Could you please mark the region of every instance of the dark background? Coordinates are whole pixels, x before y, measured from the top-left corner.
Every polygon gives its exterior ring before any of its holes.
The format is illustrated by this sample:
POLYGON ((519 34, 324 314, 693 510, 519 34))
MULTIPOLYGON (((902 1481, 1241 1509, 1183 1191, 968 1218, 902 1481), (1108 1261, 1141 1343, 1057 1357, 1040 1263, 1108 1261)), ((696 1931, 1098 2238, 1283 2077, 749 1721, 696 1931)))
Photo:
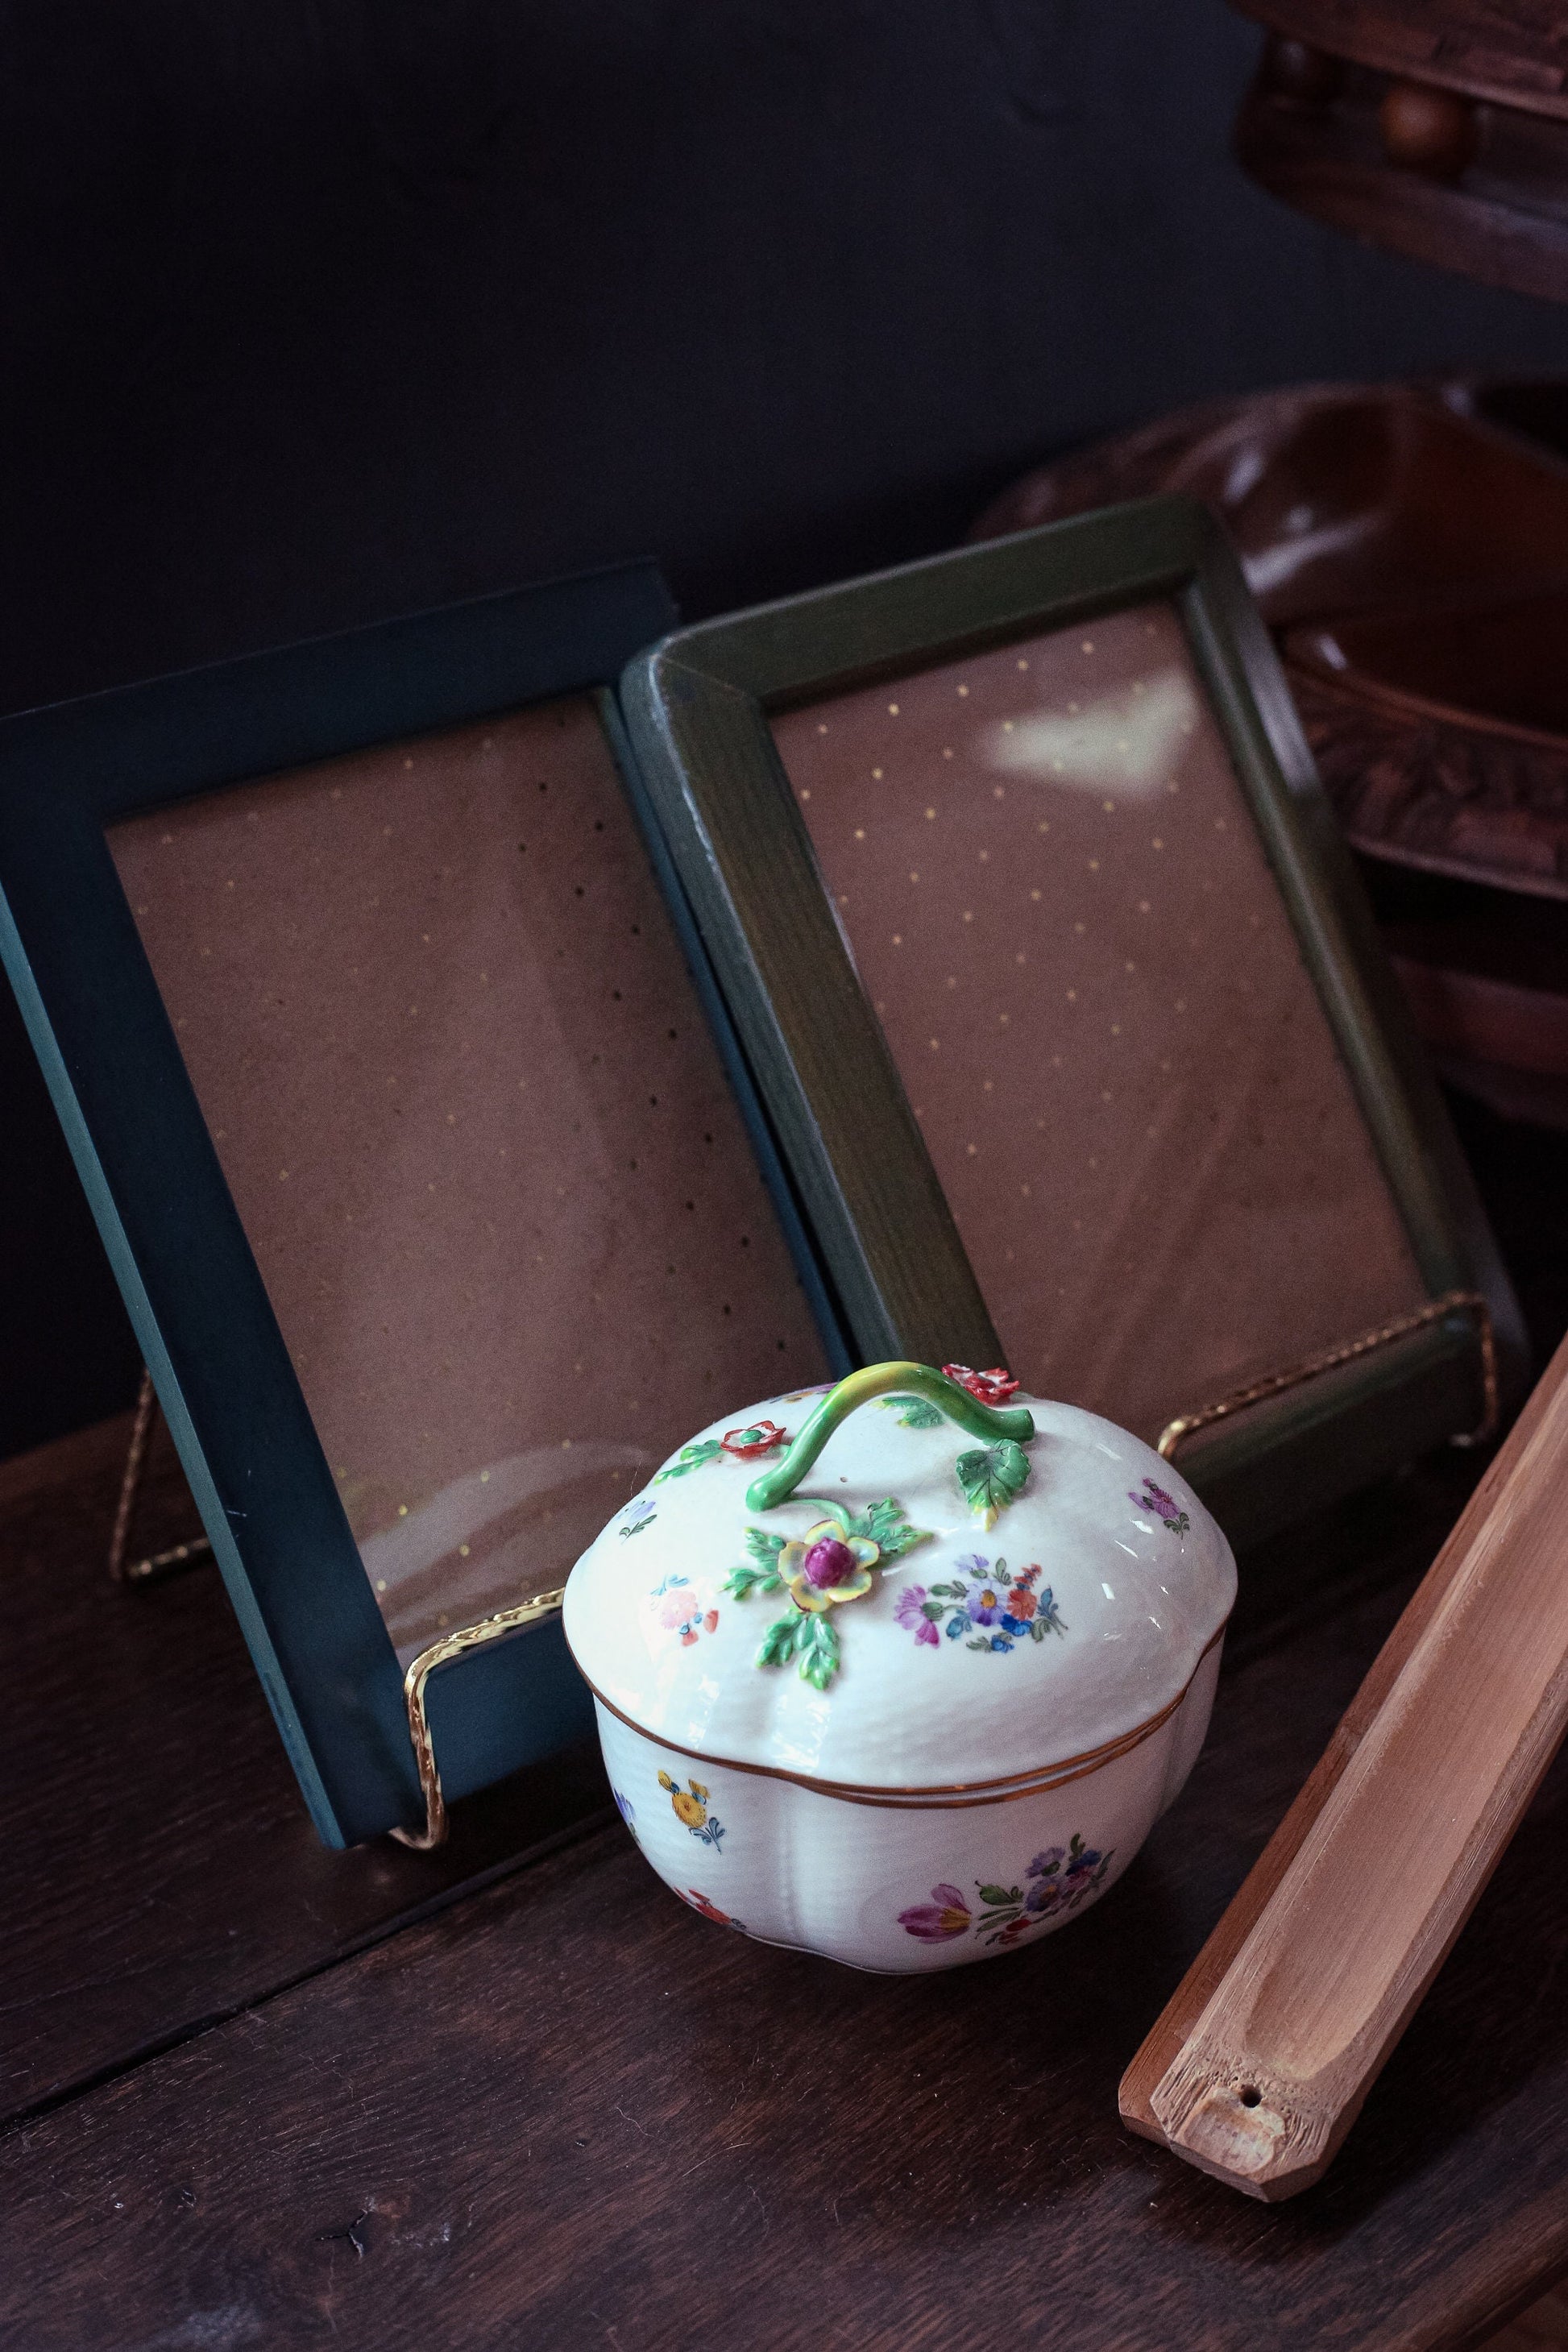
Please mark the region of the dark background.
MULTIPOLYGON (((14 708, 625 555, 656 554, 690 616, 940 548, 1014 472, 1075 442, 1208 394, 1316 376, 1375 376, 1454 364, 1568 365, 1568 316, 1354 247, 1253 191, 1228 158, 1228 126, 1259 37, 1215 0, 28 0, 0 14, 0 252, 5 292, 0 708, 14 708)), ((136 1354, 7 994, 0 1008, 0 1455, 127 1402, 136 1354)))

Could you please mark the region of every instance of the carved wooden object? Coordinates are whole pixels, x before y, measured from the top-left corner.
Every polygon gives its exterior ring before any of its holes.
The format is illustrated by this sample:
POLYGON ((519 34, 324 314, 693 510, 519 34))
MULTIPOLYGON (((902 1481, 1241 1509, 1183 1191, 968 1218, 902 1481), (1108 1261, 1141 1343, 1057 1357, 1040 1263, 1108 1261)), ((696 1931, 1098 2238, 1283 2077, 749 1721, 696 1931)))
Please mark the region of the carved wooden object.
POLYGON ((1568 1344, 1564 1344, 1391 1637, 1314 1774, 1127 2072, 1120 2095, 1125 2121, 1245 2193, 1270 2201, 1291 2196, 1321 2178, 1489 1879, 1568 1725, 1568 1538, 1560 1500, 1568 1469, 1568 1344))

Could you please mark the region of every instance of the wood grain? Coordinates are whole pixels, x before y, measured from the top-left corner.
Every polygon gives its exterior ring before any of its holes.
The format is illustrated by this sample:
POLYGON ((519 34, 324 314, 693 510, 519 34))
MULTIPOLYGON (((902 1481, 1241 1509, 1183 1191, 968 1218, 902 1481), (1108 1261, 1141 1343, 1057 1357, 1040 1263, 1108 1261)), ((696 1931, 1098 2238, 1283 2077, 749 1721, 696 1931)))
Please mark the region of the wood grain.
MULTIPOLYGON (((105 1559, 128 1416, 0 1466, 0 1650, 7 1677, 8 1880, 26 1895, 0 1906, 0 2119, 37 2107, 340 1958, 608 1805, 597 1754, 576 1756, 454 1808, 452 1846, 420 1857, 387 1841, 330 1854, 311 1829, 218 1577, 208 1564, 142 1590, 110 1583, 105 1559)), ((136 1530, 148 1549, 188 1533, 193 1510, 171 1448, 155 1456, 136 1530)))
MULTIPOLYGON (((125 1604, 178 1600, 184 1664, 157 1688, 180 1715, 167 1739, 125 1744, 149 1689, 116 1699, 116 1675, 147 1654, 79 1642, 79 1707, 62 1672, 26 1705, 26 1746, 51 1752, 55 1811, 24 1859, 29 1894, 5 1942, 9 2039, 37 2078, 79 2082, 89 2043, 107 2081, 26 2118, 0 2141, 0 2340, 40 2352, 100 2344, 111 2310, 116 2343, 358 2347, 606 2344, 626 2352, 714 2347, 995 2346, 1363 2347, 1460 2352, 1533 2298, 1568 2260, 1568 2022, 1554 1990, 1568 1945, 1559 1856, 1568 1827, 1568 1771, 1555 1771, 1329 2181, 1288 2208, 1249 2204, 1120 2130, 1112 2101, 1117 2065, 1234 1889, 1333 1725, 1464 1493, 1466 1465, 1451 1459, 1316 1522, 1250 1560, 1209 1746, 1183 1799, 1106 1905, 1031 1953, 937 1980, 871 1979, 727 1936, 677 1905, 616 1832, 576 1845, 392 1936, 388 1850, 330 1858, 313 1848, 216 1590, 196 1574, 125 1604), (205 1812, 188 1794, 161 1827, 147 1801, 216 1779, 205 1812), (333 1966, 355 1929, 382 1940, 333 1966), (113 1824, 72 1843, 61 1822, 113 1824)), ((59 1537, 74 1510, 59 1481, 0 1505, 0 1556, 39 1566, 6 1631, 40 1624, 35 1663, 59 1632, 92 1628, 91 1587, 73 1601, 59 1537)))
POLYGON ((1549 1994, 1563 1939, 1540 1936, 1540 1884, 1566 1825, 1561 1778, 1508 1888, 1498 1938, 1456 1956, 1454 1978, 1336 2179, 1290 2208, 1256 2208, 1118 2133, 1110 2099, 1116 2050, 1229 1849, 1213 1834, 1239 1779, 1268 1802, 1294 1741, 1276 1732, 1312 1643, 1253 1661, 1229 1701, 1247 1719, 1116 1896, 1066 1935, 984 1973, 909 1982, 870 1980, 729 1937, 678 1906, 617 1832, 576 1847, 54 2113, 0 2146, 0 2225, 12 2250, 0 2292, 0 2337, 45 2351, 86 2344, 110 2307, 128 2345, 200 2322, 211 2345, 616 2345, 636 2352, 723 2347, 1118 2346, 1460 2347, 1568 2260, 1567 2029, 1549 1994), (1471 2063, 1447 2063, 1462 2035, 1471 2063))
POLYGON ((1541 1380, 1530 1413, 1492 1465, 1479 1517, 1475 1504, 1430 1573, 1436 1593, 1415 1636, 1399 1641, 1399 1669, 1195 2022, 1148 2098, 1167 2143, 1202 2168, 1261 2199, 1289 2198, 1321 2178, 1489 1878, 1563 1737, 1568 1697, 1568 1601, 1559 1501, 1568 1464, 1568 1344, 1541 1380))

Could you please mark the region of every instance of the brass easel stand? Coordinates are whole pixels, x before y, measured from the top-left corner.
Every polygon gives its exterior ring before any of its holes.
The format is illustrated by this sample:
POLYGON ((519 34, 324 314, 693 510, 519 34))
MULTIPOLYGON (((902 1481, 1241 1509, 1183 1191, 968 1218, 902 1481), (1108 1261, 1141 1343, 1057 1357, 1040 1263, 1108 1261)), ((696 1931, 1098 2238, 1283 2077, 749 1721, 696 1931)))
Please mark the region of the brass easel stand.
POLYGON ((132 1517, 144 1476, 153 1420, 157 1407, 151 1374, 143 1368, 129 1443, 107 1562, 109 1574, 114 1581, 127 1585, 142 1585, 165 1579, 211 1555, 210 1540, 204 1535, 154 1554, 128 1562, 126 1553, 132 1517))

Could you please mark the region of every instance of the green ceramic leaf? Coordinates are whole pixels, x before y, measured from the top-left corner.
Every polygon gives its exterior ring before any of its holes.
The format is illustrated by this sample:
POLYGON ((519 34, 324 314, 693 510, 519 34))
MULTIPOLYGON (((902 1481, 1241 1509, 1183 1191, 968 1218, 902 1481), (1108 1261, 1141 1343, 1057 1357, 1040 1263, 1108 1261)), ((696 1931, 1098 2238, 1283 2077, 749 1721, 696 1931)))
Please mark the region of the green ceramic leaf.
POLYGON ((755 1559, 769 1564, 775 1562, 785 1539, 784 1536, 752 1526, 746 1531, 747 1548, 755 1559))
POLYGON ((759 1565, 741 1565, 731 1569, 722 1590, 743 1601, 756 1591, 768 1592, 778 1590, 781 1582, 779 1576, 770 1568, 759 1565))
POLYGON ((797 1648, 804 1652, 800 1670, 802 1676, 819 1690, 825 1690, 838 1667, 840 1656, 838 1634, 826 1614, 811 1616, 804 1621, 809 1632, 804 1640, 797 1638, 797 1648))
POLYGON ((847 1533, 869 1538, 878 1544, 884 1561, 896 1559, 929 1538, 929 1531, 913 1528, 907 1520, 902 1505, 893 1498, 889 1497, 869 1505, 865 1512, 847 1525, 847 1533))
POLYGON ((958 1456, 954 1470, 966 1499, 987 1528, 1020 1492, 1029 1475, 1029 1463, 1020 1445, 1005 1438, 994 1445, 975 1448, 958 1456))
POLYGON ((784 1665, 794 1654, 797 1640, 797 1628, 802 1621, 796 1612, 792 1612, 767 1629, 757 1654, 756 1663, 759 1666, 784 1665))
POLYGON ((723 1452, 721 1442, 717 1440, 706 1440, 682 1448, 679 1458, 657 1474, 654 1483, 659 1483, 684 1475, 718 1458, 723 1452))

